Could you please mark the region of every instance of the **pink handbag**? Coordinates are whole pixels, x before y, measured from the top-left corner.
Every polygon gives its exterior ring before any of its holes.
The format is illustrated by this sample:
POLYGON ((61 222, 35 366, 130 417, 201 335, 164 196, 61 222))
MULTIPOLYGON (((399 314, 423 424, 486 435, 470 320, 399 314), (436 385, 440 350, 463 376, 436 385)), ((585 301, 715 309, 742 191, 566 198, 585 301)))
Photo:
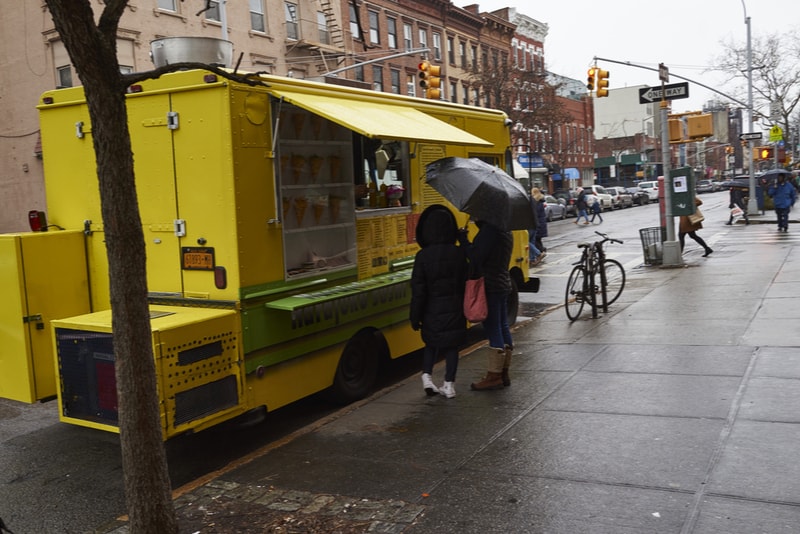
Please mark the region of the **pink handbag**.
POLYGON ((467 279, 464 298, 464 314, 468 321, 475 323, 481 322, 487 318, 488 314, 488 308, 487 304, 483 276, 476 279, 467 279))

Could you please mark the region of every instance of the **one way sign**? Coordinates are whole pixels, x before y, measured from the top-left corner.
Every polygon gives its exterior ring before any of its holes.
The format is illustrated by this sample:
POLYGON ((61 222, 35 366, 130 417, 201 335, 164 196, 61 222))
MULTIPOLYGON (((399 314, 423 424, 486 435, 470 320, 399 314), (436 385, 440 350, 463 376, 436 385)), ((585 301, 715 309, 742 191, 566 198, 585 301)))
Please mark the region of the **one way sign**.
MULTIPOLYGON (((689 91, 688 82, 672 84, 663 86, 663 98, 666 100, 680 99, 689 97, 689 91)), ((639 89, 639 96, 640 104, 648 104, 653 102, 662 100, 662 87, 647 87, 639 89)))

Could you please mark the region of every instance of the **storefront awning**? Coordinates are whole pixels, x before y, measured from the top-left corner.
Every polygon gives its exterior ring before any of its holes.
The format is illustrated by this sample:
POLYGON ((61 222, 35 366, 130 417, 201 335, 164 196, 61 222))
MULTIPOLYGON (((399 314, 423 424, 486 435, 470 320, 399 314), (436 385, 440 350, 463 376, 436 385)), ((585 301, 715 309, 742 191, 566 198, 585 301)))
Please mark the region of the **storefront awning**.
POLYGON ((491 143, 412 107, 366 101, 359 101, 328 96, 274 89, 269 91, 274 96, 339 124, 362 135, 370 138, 443 143, 470 146, 493 146, 491 143))

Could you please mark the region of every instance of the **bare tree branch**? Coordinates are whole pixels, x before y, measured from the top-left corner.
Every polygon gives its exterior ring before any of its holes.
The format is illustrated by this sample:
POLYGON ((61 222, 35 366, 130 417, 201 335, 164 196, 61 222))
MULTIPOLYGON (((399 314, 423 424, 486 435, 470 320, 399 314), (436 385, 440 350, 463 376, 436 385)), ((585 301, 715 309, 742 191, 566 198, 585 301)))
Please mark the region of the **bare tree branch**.
POLYGON ((209 71, 227 79, 252 86, 261 86, 268 87, 269 85, 258 77, 268 72, 262 71, 240 74, 235 71, 231 71, 214 65, 198 62, 179 62, 172 64, 159 67, 152 70, 125 74, 121 75, 121 79, 122 89, 124 90, 131 85, 149 79, 155 79, 165 74, 182 70, 195 69, 200 69, 209 71))

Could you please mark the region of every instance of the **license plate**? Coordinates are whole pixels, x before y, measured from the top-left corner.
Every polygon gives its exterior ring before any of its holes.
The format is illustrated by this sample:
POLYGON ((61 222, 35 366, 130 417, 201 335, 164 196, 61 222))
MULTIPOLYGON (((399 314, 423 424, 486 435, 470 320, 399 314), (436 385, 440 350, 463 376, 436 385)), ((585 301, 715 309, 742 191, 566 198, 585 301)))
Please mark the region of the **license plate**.
POLYGON ((182 270, 214 270, 214 249, 205 247, 182 247, 182 270))

